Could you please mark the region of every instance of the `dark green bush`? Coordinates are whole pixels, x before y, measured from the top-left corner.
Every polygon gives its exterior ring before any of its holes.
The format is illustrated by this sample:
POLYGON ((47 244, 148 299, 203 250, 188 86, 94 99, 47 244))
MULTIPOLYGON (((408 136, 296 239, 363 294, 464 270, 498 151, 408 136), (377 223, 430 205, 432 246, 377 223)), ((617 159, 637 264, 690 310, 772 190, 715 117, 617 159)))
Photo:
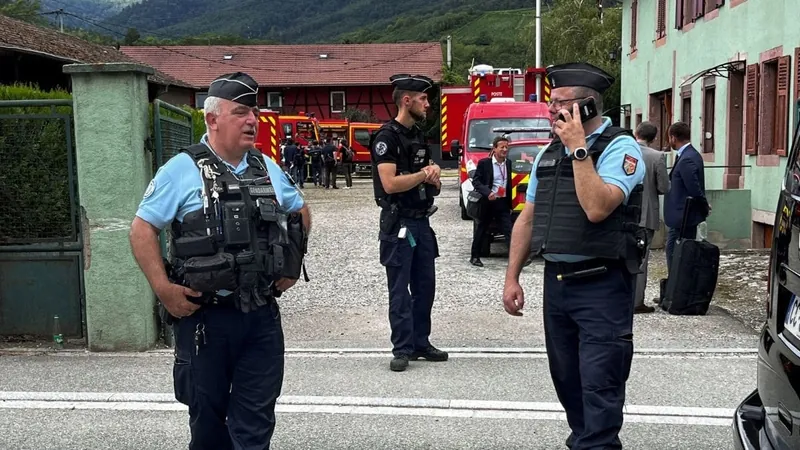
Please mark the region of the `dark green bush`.
MULTIPOLYGON (((70 240, 75 236, 77 221, 72 213, 77 210, 77 188, 70 186, 70 180, 77 184, 77 169, 74 163, 74 136, 71 106, 10 106, 0 104, 0 183, 4 195, 0 203, 0 244, 7 244, 70 240), (72 159, 72 173, 70 177, 69 164, 72 159)), ((35 100, 54 100, 71 99, 70 93, 63 91, 42 92, 34 85, 0 85, 0 101, 35 100)))

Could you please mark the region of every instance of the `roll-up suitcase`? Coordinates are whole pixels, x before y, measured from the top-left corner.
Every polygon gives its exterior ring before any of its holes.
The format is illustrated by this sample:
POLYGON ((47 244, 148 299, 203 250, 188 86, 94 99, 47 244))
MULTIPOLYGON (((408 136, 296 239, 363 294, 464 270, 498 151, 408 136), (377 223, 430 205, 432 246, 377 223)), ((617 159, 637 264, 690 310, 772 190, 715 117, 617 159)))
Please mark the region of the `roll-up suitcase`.
MULTIPOLYGON (((662 309, 673 315, 705 315, 709 308, 716 286, 718 278, 720 251, 718 247, 704 239, 699 240, 688 238, 681 235, 675 245, 669 275, 663 288, 663 295, 660 305, 662 309)), ((681 231, 685 231, 691 204, 695 200, 689 196, 686 201, 681 231)))

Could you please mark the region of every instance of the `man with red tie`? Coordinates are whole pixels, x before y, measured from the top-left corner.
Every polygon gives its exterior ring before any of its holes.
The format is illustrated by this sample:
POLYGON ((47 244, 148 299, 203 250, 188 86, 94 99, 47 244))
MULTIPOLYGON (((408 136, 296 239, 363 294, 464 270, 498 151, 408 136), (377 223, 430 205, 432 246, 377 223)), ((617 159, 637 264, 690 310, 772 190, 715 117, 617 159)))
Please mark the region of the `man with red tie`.
POLYGON ((511 213, 511 162, 507 159, 509 139, 504 136, 499 136, 494 139, 492 151, 489 156, 480 160, 475 171, 472 181, 474 187, 485 199, 481 218, 477 221, 474 231, 470 262, 473 266, 484 267, 480 258, 480 249, 493 220, 497 220, 500 230, 509 242, 512 228, 511 213))

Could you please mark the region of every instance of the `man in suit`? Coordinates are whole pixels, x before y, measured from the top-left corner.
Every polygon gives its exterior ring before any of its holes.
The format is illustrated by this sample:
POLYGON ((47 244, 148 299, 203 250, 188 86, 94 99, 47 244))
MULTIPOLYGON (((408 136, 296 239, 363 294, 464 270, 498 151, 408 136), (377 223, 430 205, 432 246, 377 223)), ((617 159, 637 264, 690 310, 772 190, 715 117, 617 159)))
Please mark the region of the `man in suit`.
POLYGON ((690 128, 685 122, 676 122, 670 126, 668 133, 670 147, 676 151, 676 159, 670 172, 671 187, 665 196, 664 209, 664 216, 665 224, 669 228, 666 245, 666 252, 668 272, 670 272, 675 243, 681 237, 689 239, 696 239, 697 225, 704 221, 708 214, 708 205, 705 194, 704 171, 704 164, 701 154, 690 144, 690 128), (686 228, 682 230, 685 202, 689 196, 694 198, 687 216, 686 228))
POLYGON ((640 225, 647 230, 646 249, 641 268, 642 272, 637 275, 634 308, 634 314, 654 312, 655 308, 644 304, 644 298, 647 279, 648 264, 652 240, 656 230, 660 228, 660 211, 659 196, 667 193, 669 189, 669 178, 666 167, 666 156, 664 152, 653 149, 651 145, 657 136, 658 131, 656 126, 650 122, 642 122, 636 129, 635 136, 642 152, 642 157, 646 170, 643 183, 643 193, 640 225))
POLYGON ((497 220, 501 231, 509 242, 512 228, 511 217, 511 162, 507 159, 509 139, 504 136, 498 136, 493 141, 491 155, 480 160, 473 176, 472 182, 475 189, 484 196, 484 201, 481 218, 475 224, 470 262, 473 266, 484 267, 480 258, 480 250, 482 242, 485 238, 492 220, 497 220))

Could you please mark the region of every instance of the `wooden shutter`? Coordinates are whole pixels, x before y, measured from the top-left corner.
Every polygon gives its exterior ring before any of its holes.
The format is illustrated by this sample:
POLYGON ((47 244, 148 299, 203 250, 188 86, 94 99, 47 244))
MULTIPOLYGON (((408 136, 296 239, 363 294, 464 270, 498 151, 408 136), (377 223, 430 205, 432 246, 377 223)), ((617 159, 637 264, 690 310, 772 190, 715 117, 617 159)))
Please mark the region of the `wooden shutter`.
MULTIPOLYGON (((795 102, 800 101, 800 47, 795 49, 795 102)), ((800 120, 800 116, 796 119, 800 120)))
POLYGON ((694 0, 693 17, 692 15, 693 21, 703 16, 704 14, 704 0, 694 0))
POLYGON ((705 11, 704 9, 705 14, 707 14, 711 12, 717 8, 718 7, 717 2, 717 0, 705 0, 705 11))
POLYGON ((658 0, 657 23, 657 37, 659 38, 663 37, 666 33, 666 0, 658 0))
POLYGON ((787 156, 787 145, 788 135, 787 131, 788 125, 788 113, 790 85, 790 72, 791 56, 784 56, 779 58, 778 62, 777 83, 777 99, 775 112, 774 143, 777 155, 782 156, 787 156))
POLYGON ((684 2, 687 0, 677 0, 676 8, 675 25, 675 29, 682 29, 684 24, 684 2))
POLYGON ((631 6, 631 30, 630 45, 631 49, 637 49, 637 35, 638 13, 638 0, 633 0, 631 6))
MULTIPOLYGON (((721 8, 724 4, 724 0, 715 0, 715 4, 716 8, 721 8)), ((712 1, 710 0, 706 0, 710 3, 712 1)))
POLYGON ((746 119, 747 121, 745 133, 745 150, 746 154, 751 155, 757 154, 758 137, 758 114, 759 92, 759 64, 752 64, 747 67, 746 96, 746 119))

